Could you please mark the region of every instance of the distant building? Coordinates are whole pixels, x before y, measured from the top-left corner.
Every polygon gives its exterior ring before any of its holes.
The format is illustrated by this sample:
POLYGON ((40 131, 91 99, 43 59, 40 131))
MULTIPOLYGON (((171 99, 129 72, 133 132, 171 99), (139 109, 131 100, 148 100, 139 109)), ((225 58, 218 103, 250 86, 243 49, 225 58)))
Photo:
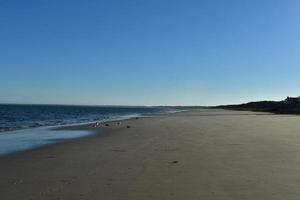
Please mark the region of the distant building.
POLYGON ((283 101, 287 104, 293 104, 300 103, 300 97, 288 97, 283 101))

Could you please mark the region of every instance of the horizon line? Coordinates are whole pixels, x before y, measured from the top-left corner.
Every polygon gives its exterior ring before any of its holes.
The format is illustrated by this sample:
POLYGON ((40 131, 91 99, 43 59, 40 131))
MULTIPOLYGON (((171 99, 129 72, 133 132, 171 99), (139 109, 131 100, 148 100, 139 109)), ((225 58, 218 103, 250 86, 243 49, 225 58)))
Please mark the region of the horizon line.
POLYGON ((79 106, 96 107, 212 107, 217 105, 210 106, 196 105, 124 105, 110 104, 96 105, 80 104, 60 104, 42 103, 0 103, 0 105, 22 105, 45 106, 79 106))

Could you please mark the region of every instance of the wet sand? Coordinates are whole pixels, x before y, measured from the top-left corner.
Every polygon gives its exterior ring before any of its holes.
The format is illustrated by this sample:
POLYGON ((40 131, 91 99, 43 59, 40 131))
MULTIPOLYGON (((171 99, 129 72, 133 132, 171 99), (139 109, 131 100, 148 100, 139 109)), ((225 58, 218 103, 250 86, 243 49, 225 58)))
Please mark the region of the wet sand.
POLYGON ((112 200, 167 200, 197 200, 201 199, 220 200, 238 200, 242 199, 263 200, 298 200, 300 196, 300 116, 284 115, 274 115, 263 113, 201 109, 188 112, 156 117, 135 119, 123 121, 121 125, 112 122, 109 127, 93 128, 89 126, 79 128, 84 129, 91 129, 97 133, 93 136, 74 140, 6 157, 0 159, 0 200, 39 199, 47 200, 62 199, 75 200, 84 199, 91 200, 95 199, 112 200), (132 128, 125 128, 128 124, 132 128))

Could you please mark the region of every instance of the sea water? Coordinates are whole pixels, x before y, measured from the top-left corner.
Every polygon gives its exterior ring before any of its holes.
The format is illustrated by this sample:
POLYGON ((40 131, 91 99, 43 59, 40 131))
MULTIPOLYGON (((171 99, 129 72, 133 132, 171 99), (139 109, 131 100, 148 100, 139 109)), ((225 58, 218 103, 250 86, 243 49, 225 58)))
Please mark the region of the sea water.
POLYGON ((177 112, 180 110, 168 107, 136 107, 114 106, 69 106, 47 105, 0 105, 0 155, 4 155, 34 148, 70 139, 87 136, 93 133, 86 131, 51 130, 51 126, 56 126, 72 124, 95 122, 101 122, 115 120, 126 119, 140 116, 161 114, 168 113, 177 112))

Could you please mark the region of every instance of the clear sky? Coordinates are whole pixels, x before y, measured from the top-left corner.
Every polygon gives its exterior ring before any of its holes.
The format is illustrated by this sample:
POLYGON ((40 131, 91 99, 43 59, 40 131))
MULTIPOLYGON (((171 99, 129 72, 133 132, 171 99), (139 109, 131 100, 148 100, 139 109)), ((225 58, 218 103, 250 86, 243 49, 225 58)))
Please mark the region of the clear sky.
POLYGON ((0 103, 98 104, 137 105, 209 105, 244 102, 254 100, 278 100, 289 96, 300 96, 300 0, 145 0, 12 0, 0 0, 0 103))

